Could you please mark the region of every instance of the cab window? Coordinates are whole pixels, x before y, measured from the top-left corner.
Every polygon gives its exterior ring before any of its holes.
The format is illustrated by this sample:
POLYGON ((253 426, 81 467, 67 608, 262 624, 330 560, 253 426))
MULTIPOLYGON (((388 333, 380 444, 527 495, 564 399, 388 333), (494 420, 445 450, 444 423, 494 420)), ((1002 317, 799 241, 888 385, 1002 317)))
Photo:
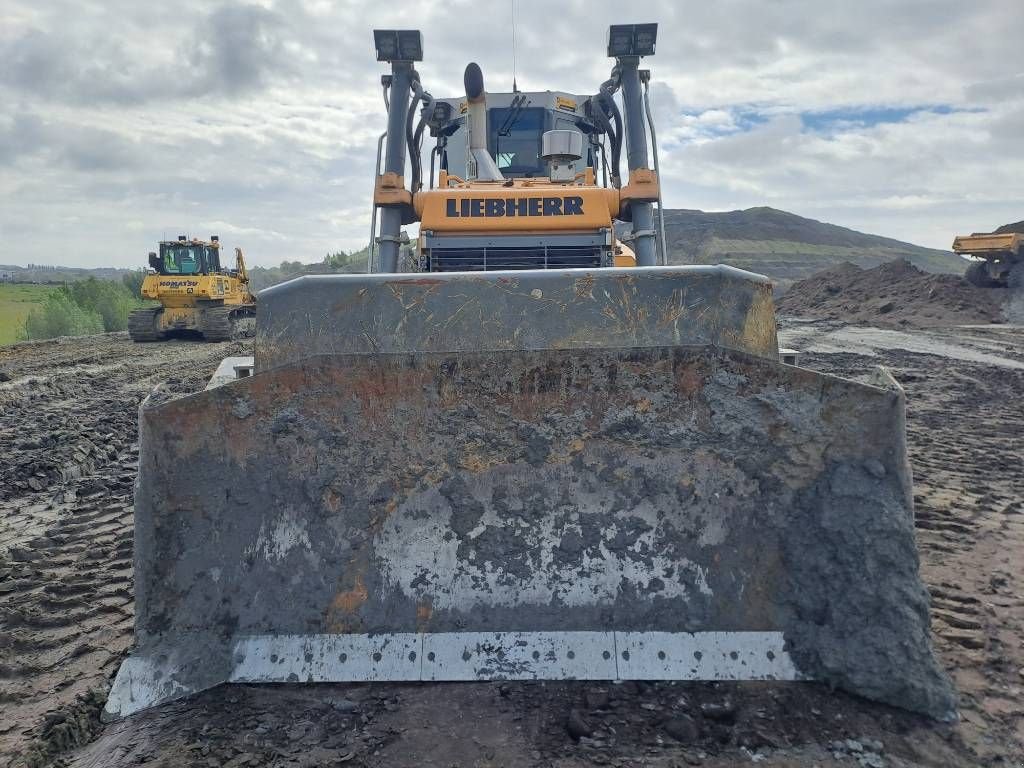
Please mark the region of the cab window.
POLYGON ((503 108, 491 108, 488 112, 489 146, 498 168, 505 177, 542 177, 547 175, 544 164, 540 158, 545 109, 541 108, 503 108))

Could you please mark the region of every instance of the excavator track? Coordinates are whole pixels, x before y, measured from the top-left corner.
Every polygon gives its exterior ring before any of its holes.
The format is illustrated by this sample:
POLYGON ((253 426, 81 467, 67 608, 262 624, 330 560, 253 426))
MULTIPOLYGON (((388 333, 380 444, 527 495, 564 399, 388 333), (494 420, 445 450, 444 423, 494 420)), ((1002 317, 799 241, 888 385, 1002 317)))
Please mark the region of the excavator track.
POLYGON ((138 309, 131 312, 128 319, 128 330, 130 338, 135 342, 150 342, 162 340, 166 335, 156 329, 156 319, 162 309, 158 307, 138 309))
POLYGON ((253 335, 255 330, 255 316, 254 307, 246 306, 239 307, 217 307, 204 310, 200 322, 202 335, 208 341, 227 341, 253 335))

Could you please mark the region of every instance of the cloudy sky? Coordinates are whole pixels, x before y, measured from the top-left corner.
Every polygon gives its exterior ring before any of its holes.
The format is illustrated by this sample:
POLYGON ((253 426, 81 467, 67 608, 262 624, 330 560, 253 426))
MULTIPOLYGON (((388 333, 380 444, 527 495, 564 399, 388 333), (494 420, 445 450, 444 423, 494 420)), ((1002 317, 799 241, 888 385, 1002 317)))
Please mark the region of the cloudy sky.
MULTIPOLYGON (((360 249, 367 241, 375 138, 385 123, 371 31, 375 27, 417 27, 424 31, 426 59, 418 68, 426 87, 437 96, 457 95, 465 62, 479 61, 491 90, 508 90, 512 81, 511 2, 335 2, 316 0, 139 3, 134 0, 2 0, 0 15, 0 263, 137 266, 164 235, 219 233, 227 246, 242 245, 256 264, 272 265, 284 259, 319 260, 327 251, 360 249)), ((1024 217, 1024 0, 731 0, 646 3, 639 17, 631 4, 589 0, 517 0, 519 87, 591 93, 606 76, 605 31, 610 22, 659 21, 658 55, 649 60, 667 206, 719 210, 769 205, 816 219, 945 249, 955 233, 986 230, 1024 217)))

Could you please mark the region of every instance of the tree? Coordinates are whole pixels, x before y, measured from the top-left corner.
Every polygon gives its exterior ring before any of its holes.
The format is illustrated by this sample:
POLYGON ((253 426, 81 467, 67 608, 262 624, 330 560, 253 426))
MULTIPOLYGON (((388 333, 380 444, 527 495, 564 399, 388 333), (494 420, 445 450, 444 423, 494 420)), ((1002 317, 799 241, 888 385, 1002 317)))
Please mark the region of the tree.
POLYGON ((121 279, 123 284, 128 290, 131 296, 138 298, 141 297, 141 286, 146 274, 145 270, 140 269, 138 270, 133 270, 123 275, 121 279))
POLYGON ((67 290, 62 289, 51 292, 41 307, 32 310, 25 321, 23 337, 30 340, 101 333, 105 330, 101 314, 84 309, 75 302, 67 290))
POLYGON ((99 314, 102 318, 104 330, 113 331, 126 330, 129 313, 141 304, 141 300, 131 294, 125 284, 91 277, 85 280, 72 283, 67 289, 72 299, 85 311, 99 314))

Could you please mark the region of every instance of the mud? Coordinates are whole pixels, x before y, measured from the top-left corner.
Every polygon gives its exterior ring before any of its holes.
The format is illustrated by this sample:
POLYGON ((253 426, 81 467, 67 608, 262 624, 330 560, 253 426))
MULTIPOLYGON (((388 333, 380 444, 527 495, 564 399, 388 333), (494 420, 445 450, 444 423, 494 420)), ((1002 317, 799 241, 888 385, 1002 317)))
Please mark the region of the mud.
POLYGON ((188 371, 197 380, 233 347, 179 343, 133 347, 122 336, 0 348, 0 367, 11 377, 0 391, 0 473, 19 484, 0 503, 0 763, 81 766, 357 765, 656 766, 858 766, 1017 766, 1024 758, 1024 516, 1022 484, 1024 413, 1012 406, 1024 397, 1024 372, 1000 360, 1024 364, 1024 331, 998 327, 929 331, 930 351, 909 351, 882 334, 849 352, 835 324, 783 327, 783 344, 804 349, 803 366, 844 375, 861 374, 875 364, 887 365, 908 393, 908 446, 915 484, 916 532, 923 577, 931 593, 932 640, 960 695, 960 722, 941 724, 811 684, 669 684, 519 683, 224 686, 115 724, 100 725, 92 719, 132 638, 131 489, 135 471, 135 419, 138 402, 157 381, 188 371), (62 479, 47 449, 32 446, 57 432, 53 449, 79 463, 70 447, 85 437, 99 449, 112 444, 117 451, 88 453, 93 465, 81 478, 62 479), (36 491, 15 470, 28 463, 43 466, 36 491), (571 735, 566 726, 575 709, 591 733, 571 735), (951 347, 989 356, 977 360, 943 354, 951 347))

